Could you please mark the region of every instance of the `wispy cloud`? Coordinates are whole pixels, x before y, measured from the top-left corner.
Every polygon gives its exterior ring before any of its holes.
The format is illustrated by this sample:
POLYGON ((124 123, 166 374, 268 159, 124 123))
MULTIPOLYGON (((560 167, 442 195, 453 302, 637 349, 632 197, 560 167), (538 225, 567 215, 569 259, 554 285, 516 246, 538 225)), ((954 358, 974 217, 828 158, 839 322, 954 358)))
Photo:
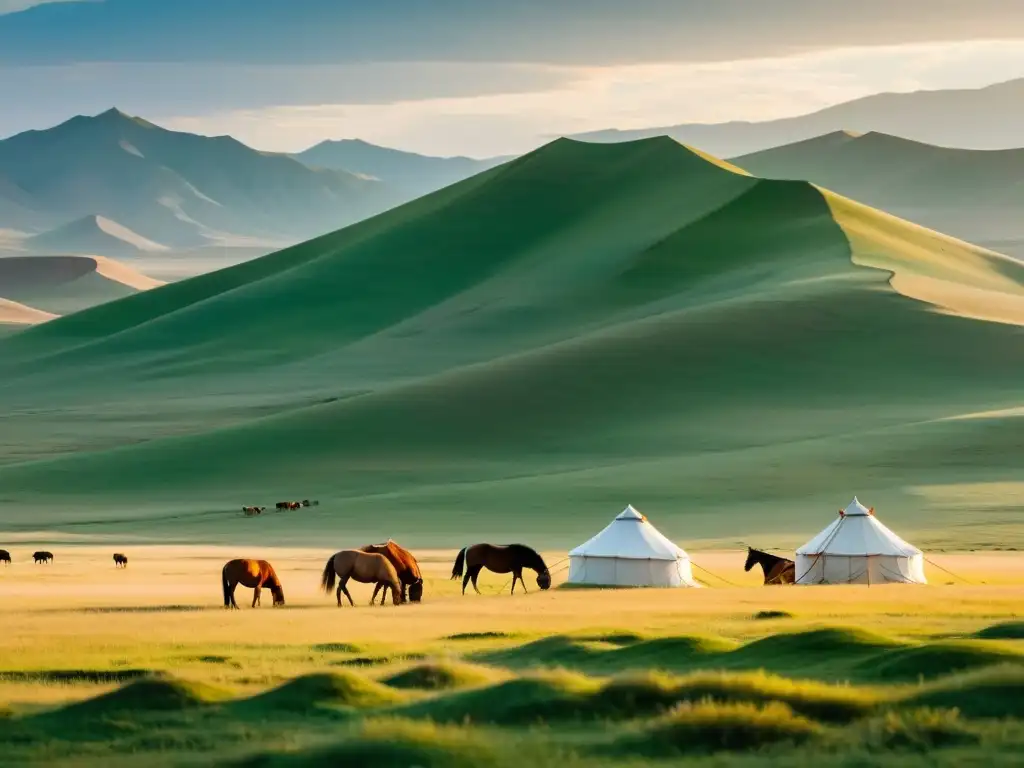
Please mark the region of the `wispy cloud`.
POLYGON ((707 64, 652 64, 612 67, 557 67, 557 86, 523 91, 437 98, 399 99, 387 104, 344 103, 280 106, 258 109, 226 110, 199 116, 163 115, 163 122, 179 129, 209 133, 230 133, 258 147, 293 151, 326 138, 355 137, 431 153, 487 155, 526 151, 553 134, 567 134, 609 127, 632 128, 682 123, 772 119, 803 113, 881 91, 906 91, 937 88, 979 87, 997 81, 1024 76, 1024 40, 840 49, 797 56, 707 64))

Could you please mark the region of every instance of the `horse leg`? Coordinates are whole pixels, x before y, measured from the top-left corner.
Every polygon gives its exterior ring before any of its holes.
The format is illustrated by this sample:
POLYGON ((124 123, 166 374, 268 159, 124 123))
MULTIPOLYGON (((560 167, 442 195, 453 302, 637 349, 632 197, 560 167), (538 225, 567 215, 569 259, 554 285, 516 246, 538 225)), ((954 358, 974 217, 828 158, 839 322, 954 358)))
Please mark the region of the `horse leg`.
POLYGON ((229 591, 230 601, 230 607, 233 609, 239 609, 238 605, 235 598, 235 591, 237 587, 237 582, 231 582, 229 591))
POLYGON ((378 582, 375 586, 370 602, 372 606, 375 603, 378 593, 383 586, 381 582, 378 582))
POLYGON ((343 584, 339 582, 336 592, 337 603, 338 607, 342 607, 341 597, 343 589, 343 584))
POLYGON ((510 594, 514 594, 514 592, 517 580, 521 579, 521 571, 513 571, 513 576, 512 581, 511 590, 510 594))
POLYGON ((463 578, 462 590, 462 594, 465 595, 466 588, 471 578, 471 572, 468 568, 463 578))
MULTIPOLYGON (((341 579, 339 587, 348 599, 350 603, 350 606, 354 607, 354 602, 352 597, 350 593, 347 588, 348 577, 341 579)), ((340 604, 340 597, 339 602, 340 604)))
POLYGON ((258 585, 254 587, 254 594, 251 608, 255 608, 260 602, 261 587, 258 585))
POLYGON ((471 579, 474 589, 477 594, 481 594, 477 584, 477 580, 480 573, 483 567, 481 564, 480 566, 476 566, 470 571, 471 575, 471 579))

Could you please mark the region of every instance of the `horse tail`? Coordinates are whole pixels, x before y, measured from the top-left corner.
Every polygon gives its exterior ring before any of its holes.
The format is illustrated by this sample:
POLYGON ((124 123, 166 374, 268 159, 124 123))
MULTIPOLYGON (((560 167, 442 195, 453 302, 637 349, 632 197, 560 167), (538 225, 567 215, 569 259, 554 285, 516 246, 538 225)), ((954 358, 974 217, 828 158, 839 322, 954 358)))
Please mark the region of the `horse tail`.
POLYGON ((458 554, 454 563, 451 579, 456 580, 462 578, 465 564, 467 548, 463 548, 458 554))
POLYGON ((336 577, 336 571, 334 567, 334 556, 331 556, 327 562, 321 578, 321 586, 324 592, 329 594, 334 589, 336 577))
POLYGON ((227 572, 228 570, 228 566, 226 563, 222 570, 222 586, 224 602, 225 607, 230 607, 231 603, 230 585, 227 572))

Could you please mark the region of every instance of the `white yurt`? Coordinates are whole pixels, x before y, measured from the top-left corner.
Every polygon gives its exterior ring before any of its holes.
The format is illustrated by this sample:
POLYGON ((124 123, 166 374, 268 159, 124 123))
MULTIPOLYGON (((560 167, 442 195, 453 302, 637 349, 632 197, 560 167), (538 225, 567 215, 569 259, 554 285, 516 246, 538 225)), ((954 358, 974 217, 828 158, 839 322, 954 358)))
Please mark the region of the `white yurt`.
POLYGON ((839 512, 838 518, 809 542, 796 550, 795 576, 797 584, 848 584, 927 583, 924 573, 922 552, 899 537, 875 517, 874 510, 865 508, 855 497, 847 508, 839 512))
POLYGON ((568 583, 601 586, 666 587, 699 587, 693 578, 690 560, 686 552, 663 535, 641 514, 630 505, 596 536, 569 552, 570 564, 568 583))

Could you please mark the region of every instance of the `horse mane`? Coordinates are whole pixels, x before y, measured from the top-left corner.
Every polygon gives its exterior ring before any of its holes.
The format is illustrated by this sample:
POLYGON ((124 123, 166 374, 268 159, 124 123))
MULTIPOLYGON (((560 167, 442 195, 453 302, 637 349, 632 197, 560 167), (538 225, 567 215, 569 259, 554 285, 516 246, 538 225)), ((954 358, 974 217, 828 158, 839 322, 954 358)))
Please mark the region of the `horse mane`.
POLYGON ((524 565, 540 572, 544 572, 548 570, 546 564, 540 554, 532 548, 522 544, 511 544, 506 547, 513 552, 518 554, 522 557, 524 565))

